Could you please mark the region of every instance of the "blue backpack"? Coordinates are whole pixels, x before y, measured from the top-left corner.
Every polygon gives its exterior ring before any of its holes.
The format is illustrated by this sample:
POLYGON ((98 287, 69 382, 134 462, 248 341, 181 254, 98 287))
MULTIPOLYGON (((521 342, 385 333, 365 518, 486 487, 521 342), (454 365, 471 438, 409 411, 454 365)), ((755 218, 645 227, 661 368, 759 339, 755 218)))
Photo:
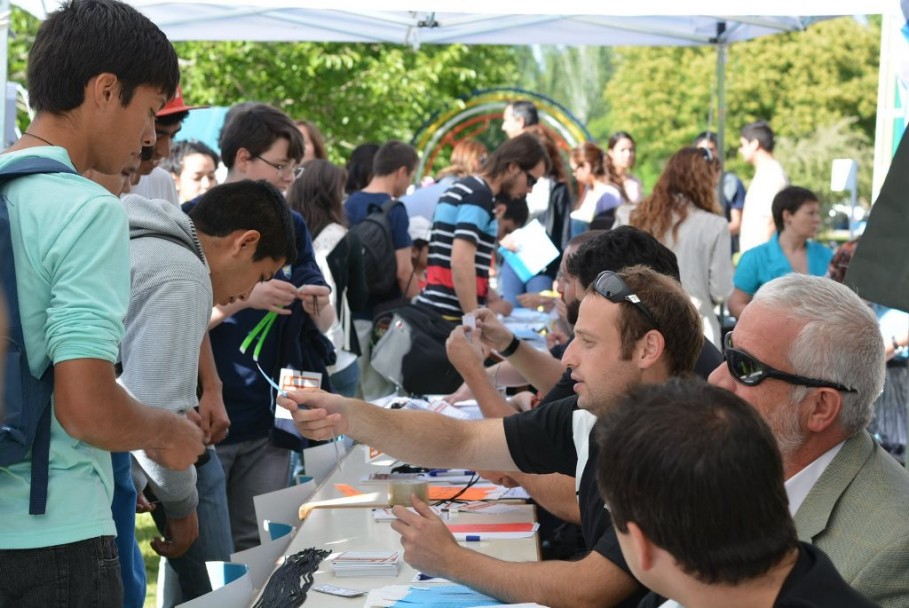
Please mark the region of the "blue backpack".
MULTIPOLYGON (((48 480, 51 412, 50 402, 54 387, 53 363, 49 364, 38 379, 31 374, 24 339, 20 316, 8 208, 9 202, 4 194, 0 199, 0 283, 6 300, 9 322, 4 369, 3 409, 0 409, 0 468, 25 460, 31 450, 31 476, 29 513, 33 515, 45 514, 46 509, 48 480)), ((23 176, 51 173, 76 173, 73 169, 62 163, 46 158, 31 157, 14 162, 0 170, 0 185, 23 176)))

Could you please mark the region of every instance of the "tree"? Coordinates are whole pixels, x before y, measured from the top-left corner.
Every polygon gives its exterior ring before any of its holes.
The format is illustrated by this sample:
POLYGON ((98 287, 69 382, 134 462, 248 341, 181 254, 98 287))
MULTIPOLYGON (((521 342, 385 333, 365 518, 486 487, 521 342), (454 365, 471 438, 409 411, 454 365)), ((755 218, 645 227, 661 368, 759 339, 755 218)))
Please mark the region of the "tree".
POLYGON ((613 49, 609 47, 584 46, 572 47, 549 45, 517 47, 517 72, 520 76, 519 86, 551 98, 567 108, 583 123, 590 124, 603 116, 606 110, 606 104, 601 93, 603 87, 612 75, 613 67, 613 49))
MULTIPOLYGON (((314 121, 326 137, 332 159, 340 163, 355 146, 366 141, 409 140, 417 129, 435 112, 447 109, 477 88, 497 86, 513 81, 516 71, 514 46, 425 45, 417 49, 393 44, 291 43, 234 42, 178 42, 174 44, 181 62, 181 81, 188 101, 195 104, 231 105, 240 101, 259 101, 273 104, 295 118, 304 118, 314 121)), ((9 68, 10 80, 24 84, 28 52, 40 22, 17 7, 12 7, 9 68)), ((28 117, 23 110, 18 121, 22 129, 28 124, 28 117)))
MULTIPOLYGON (((880 32, 880 19, 860 23, 850 17, 820 22, 803 32, 766 37, 730 45, 727 68, 726 154, 729 166, 744 177, 750 177, 752 170, 736 157, 739 130, 744 124, 759 119, 768 120, 781 137, 800 139, 847 119, 851 120, 848 131, 872 141, 875 121, 880 32)), ((714 104, 716 53, 712 48, 633 48, 617 48, 615 75, 605 87, 611 130, 623 129, 633 133, 638 141, 639 170, 651 186, 666 159, 679 148, 690 143, 693 136, 709 127, 716 128, 714 104)))
POLYGON ((447 109, 475 89, 500 85, 513 75, 514 53, 512 47, 450 45, 442 46, 425 45, 418 50, 391 44, 290 43, 238 42, 180 42, 174 44, 181 59, 182 79, 188 97, 195 103, 226 105, 249 100, 271 103, 294 117, 315 121, 326 137, 332 159, 340 162, 355 146, 368 141, 382 142, 391 139, 409 140, 417 129, 436 111, 447 109))
MULTIPOLYGON (((33 44, 40 22, 37 18, 16 6, 11 6, 8 49, 8 80, 24 86, 26 82, 26 71, 28 52, 33 44)), ((17 106, 17 124, 22 131, 30 124, 26 106, 23 102, 17 106)))
POLYGON ((817 194, 822 204, 825 218, 835 203, 845 203, 849 197, 848 193, 835 193, 830 190, 830 178, 832 161, 837 158, 851 158, 858 161, 858 192, 870 194, 872 178, 873 148, 861 129, 855 129, 856 120, 850 119, 843 119, 831 125, 818 127, 815 131, 806 136, 800 137, 782 136, 776 144, 775 155, 784 166, 792 183, 808 188, 817 194))

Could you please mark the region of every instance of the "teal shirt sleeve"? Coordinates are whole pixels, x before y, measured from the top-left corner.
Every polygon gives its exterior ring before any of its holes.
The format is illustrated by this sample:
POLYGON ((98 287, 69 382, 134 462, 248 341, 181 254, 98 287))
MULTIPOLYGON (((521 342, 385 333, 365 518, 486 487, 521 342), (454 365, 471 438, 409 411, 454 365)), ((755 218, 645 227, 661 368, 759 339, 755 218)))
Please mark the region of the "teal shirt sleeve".
POLYGON ((808 241, 807 246, 808 267, 809 274, 816 276, 826 276, 831 261, 833 256, 833 251, 828 247, 820 243, 808 241))
POLYGON ((91 199, 79 207, 68 209, 65 218, 58 224, 60 230, 43 256, 42 265, 51 286, 50 297, 44 331, 49 359, 57 363, 75 359, 92 358, 113 362, 117 360, 119 344, 124 332, 123 320, 127 310, 130 290, 129 277, 128 227, 125 213, 118 199, 105 196, 91 199))
POLYGON ((761 284, 759 273, 758 247, 744 252, 739 261, 734 277, 734 287, 750 295, 754 295, 761 284))

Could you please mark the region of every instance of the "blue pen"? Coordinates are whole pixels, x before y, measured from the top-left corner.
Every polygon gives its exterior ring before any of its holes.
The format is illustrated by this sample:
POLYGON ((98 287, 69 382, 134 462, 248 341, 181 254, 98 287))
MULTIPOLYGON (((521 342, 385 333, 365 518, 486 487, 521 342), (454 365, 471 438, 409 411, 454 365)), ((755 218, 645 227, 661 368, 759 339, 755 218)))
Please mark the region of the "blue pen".
POLYGON ((465 541, 468 542, 480 542, 484 539, 479 535, 466 535, 465 537, 465 541))
POLYGON ((427 474, 431 477, 458 476, 471 476, 475 475, 475 471, 470 470, 458 469, 436 469, 430 470, 427 474))

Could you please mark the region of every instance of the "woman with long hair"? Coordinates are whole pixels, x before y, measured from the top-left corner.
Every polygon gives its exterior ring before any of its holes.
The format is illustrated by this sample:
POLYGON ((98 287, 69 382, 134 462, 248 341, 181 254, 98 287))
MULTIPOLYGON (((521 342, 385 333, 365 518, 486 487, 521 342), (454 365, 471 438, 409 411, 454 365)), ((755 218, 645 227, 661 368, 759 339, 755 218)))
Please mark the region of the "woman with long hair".
POLYGON ((616 183, 621 186, 629 202, 637 204, 643 197, 643 187, 640 179, 631 173, 636 161, 636 145, 634 139, 628 132, 618 131, 611 136, 608 141, 607 153, 610 158, 616 174, 616 183))
POLYGON ((324 160, 328 158, 323 136, 314 122, 303 119, 301 119, 294 122, 304 138, 304 154, 302 162, 317 159, 322 159, 324 160))
POLYGON ((318 265, 331 289, 331 300, 339 317, 326 333, 336 349, 336 363, 328 368, 332 385, 336 392, 346 396, 355 396, 359 377, 357 361, 360 351, 351 317, 351 311, 364 311, 368 294, 363 266, 360 243, 354 234, 348 233, 346 216, 342 206, 346 176, 345 170, 325 160, 317 159, 302 163, 303 173, 290 187, 287 197, 290 207, 302 214, 313 236, 313 247, 318 265))
POLYGON ((610 159, 599 146, 589 141, 583 143, 572 150, 570 157, 571 168, 580 188, 585 191, 575 211, 571 213, 571 218, 580 223, 575 225, 572 231, 576 234, 587 228, 585 224, 589 224, 598 216, 602 217, 608 215, 611 220, 616 208, 629 199, 615 180, 615 171, 610 159))
POLYGON ((629 224, 651 234, 676 254, 683 286, 690 295, 702 318, 705 336, 718 347, 721 338, 718 320, 713 308, 727 298, 732 290, 732 273, 731 252, 728 225, 716 199, 716 190, 721 165, 708 149, 688 147, 677 152, 670 158, 651 195, 637 205, 625 205, 616 212, 616 225, 629 224))

